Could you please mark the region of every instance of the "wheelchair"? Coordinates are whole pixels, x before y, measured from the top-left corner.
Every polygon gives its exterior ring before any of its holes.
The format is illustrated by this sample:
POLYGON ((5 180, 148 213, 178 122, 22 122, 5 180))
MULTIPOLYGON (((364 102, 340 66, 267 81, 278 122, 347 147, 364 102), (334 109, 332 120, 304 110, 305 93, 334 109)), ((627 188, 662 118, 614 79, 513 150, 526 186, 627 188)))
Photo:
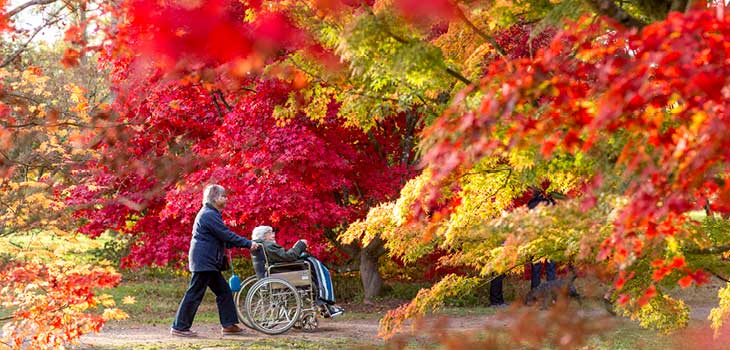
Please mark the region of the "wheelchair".
POLYGON ((313 274, 308 263, 301 261, 270 264, 263 247, 250 253, 258 255, 260 264, 253 264, 257 275, 250 276, 242 281, 240 290, 234 294, 234 300, 239 318, 245 326, 269 335, 281 334, 292 328, 308 331, 315 331, 318 326, 318 309, 315 303, 317 292, 317 288, 312 279, 313 274))

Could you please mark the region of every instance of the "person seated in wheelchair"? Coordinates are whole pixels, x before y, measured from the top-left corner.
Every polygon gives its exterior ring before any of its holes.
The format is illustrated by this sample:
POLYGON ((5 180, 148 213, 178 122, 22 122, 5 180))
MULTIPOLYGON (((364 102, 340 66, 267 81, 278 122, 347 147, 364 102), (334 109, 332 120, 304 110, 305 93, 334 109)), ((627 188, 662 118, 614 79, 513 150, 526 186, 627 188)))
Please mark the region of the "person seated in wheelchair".
POLYGON ((260 278, 264 277, 266 260, 267 258, 269 264, 273 264, 283 262, 306 261, 309 265, 312 272, 313 281, 318 291, 316 304, 320 307, 321 314, 326 318, 339 316, 344 313, 344 309, 336 305, 334 301, 334 296, 331 279, 328 269, 316 258, 306 253, 307 241, 303 239, 298 240, 291 249, 286 249, 276 243, 276 234, 273 228, 269 226, 257 226, 252 232, 252 241, 256 242, 264 248, 252 253, 252 262, 257 275, 260 278), (266 257, 262 256, 265 250, 266 257))

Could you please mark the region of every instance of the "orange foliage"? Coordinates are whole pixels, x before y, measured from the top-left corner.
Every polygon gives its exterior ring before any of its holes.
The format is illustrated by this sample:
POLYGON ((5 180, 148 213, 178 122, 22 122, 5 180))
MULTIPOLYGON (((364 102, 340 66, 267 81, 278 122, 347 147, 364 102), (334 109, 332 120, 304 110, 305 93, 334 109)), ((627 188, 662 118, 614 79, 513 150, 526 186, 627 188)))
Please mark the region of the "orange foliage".
POLYGON ((106 320, 125 318, 126 314, 113 307, 114 303, 109 296, 97 296, 94 291, 99 288, 109 288, 118 285, 122 277, 111 268, 84 266, 59 261, 54 263, 12 262, 0 265, 0 298, 3 308, 14 311, 10 320, 3 328, 3 341, 14 349, 63 349, 65 344, 73 343, 83 334, 99 331, 106 320))

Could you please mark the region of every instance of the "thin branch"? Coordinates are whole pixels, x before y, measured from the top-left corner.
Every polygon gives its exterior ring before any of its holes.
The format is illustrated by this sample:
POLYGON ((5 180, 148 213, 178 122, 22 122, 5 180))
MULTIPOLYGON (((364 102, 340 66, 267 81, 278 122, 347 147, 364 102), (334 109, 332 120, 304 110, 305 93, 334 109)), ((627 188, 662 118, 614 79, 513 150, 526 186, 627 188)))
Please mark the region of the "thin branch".
POLYGON ((11 18, 18 13, 29 7, 39 5, 46 5, 57 1, 59 0, 32 0, 18 6, 12 10, 8 12, 5 16, 7 18, 11 18))
POLYGON ((48 128, 61 127, 75 127, 85 129, 98 129, 111 128, 125 126, 134 126, 145 125, 141 122, 110 123, 104 125, 100 125, 100 123, 94 124, 85 124, 74 122, 43 123, 33 121, 22 124, 6 124, 0 123, 4 128, 11 129, 16 129, 32 127, 44 127, 48 128))
POLYGON ((30 101, 36 104, 40 104, 40 101, 37 100, 31 97, 23 95, 12 93, 5 93, 5 96, 13 97, 30 101))
MULTIPOLYGON (((54 20, 49 21, 42 25, 36 28, 35 30, 26 42, 12 54, 5 59, 1 64, 0 62, 0 68, 4 68, 14 61, 21 53, 25 51, 28 46, 33 40, 38 33, 45 28, 58 22, 65 17, 59 17, 54 20)), ((60 8, 59 10, 54 13, 51 17, 56 17, 64 8, 60 8)))
POLYGON ((351 244, 346 245, 341 243, 337 238, 333 230, 331 229, 324 229, 324 236, 337 248, 351 256, 353 258, 359 253, 359 249, 355 245, 351 244))
POLYGON ((343 91, 347 94, 349 94, 367 98, 372 99, 384 101, 395 102, 400 102, 398 99, 381 96, 369 95, 371 94, 364 93, 359 91, 347 90, 348 91, 343 91))
POLYGON ((56 123, 52 124, 40 123, 33 121, 34 122, 29 122, 22 124, 17 124, 3 125, 4 128, 11 129, 18 129, 38 126, 47 127, 72 126, 82 128, 88 126, 72 122, 64 122, 56 123))
MULTIPOLYGON (((289 61, 292 65, 312 78, 317 81, 325 85, 336 85, 334 84, 330 84, 326 79, 303 67, 302 65, 295 61, 293 57, 289 57, 289 61)), ((348 90, 343 93, 379 100, 394 102, 399 102, 399 100, 397 99, 381 96, 371 95, 363 92, 351 90, 348 90)))
POLYGON ((468 85, 472 85, 472 83, 469 79, 465 77, 460 73, 456 71, 449 67, 446 67, 446 72, 450 75, 456 78, 461 81, 465 84, 468 85))
POLYGON ((726 282, 730 283, 730 281, 729 279, 725 277, 720 275, 712 270, 706 269, 711 274, 717 278, 725 282, 726 282))
POLYGON ((508 173, 505 177, 504 181, 501 186, 496 189, 495 190, 493 193, 489 194, 486 198, 491 198, 495 196, 502 190, 507 187, 507 183, 508 184, 512 174, 512 168, 509 168, 508 173))
MULTIPOLYGON (((381 23, 381 27, 385 33, 398 42, 405 45, 409 43, 409 41, 405 39, 398 36, 394 33, 388 28, 387 24, 383 23, 371 10, 370 15, 374 17, 381 23)), ((446 67, 446 72, 450 75, 465 83, 467 85, 471 85, 472 83, 471 81, 458 72, 449 67, 446 67)), ((468 20, 464 15, 464 19, 468 22, 468 20)), ((495 43, 498 48, 498 45, 495 41, 495 43)), ((480 29, 474 27, 478 30, 480 29)), ((504 52, 504 50, 501 51, 504 52)))
POLYGON ((513 169, 510 167, 506 167, 508 168, 489 169, 475 172, 471 172, 463 174, 459 177, 459 179, 463 178, 463 177, 476 175, 487 174, 492 174, 507 171, 511 172, 513 169))
MULTIPOLYGON (((14 349, 14 347, 10 345, 10 344, 3 341, 0 341, 0 344, 7 346, 8 349, 14 349)), ((5 321, 5 319, 1 319, 0 321, 5 321)))
POLYGON ((521 262, 515 265, 514 265, 503 272, 498 274, 495 273, 495 274, 481 283, 480 286, 484 286, 488 283, 492 282, 492 281, 500 276, 505 275, 512 270, 525 264, 529 262, 528 260, 523 261, 525 262, 521 262))
POLYGON ((220 106, 218 102, 217 97, 213 92, 211 92, 211 96, 215 107, 215 109, 220 119, 224 119, 225 118, 223 114, 220 106))
POLYGON ((730 245, 721 245, 723 246, 718 246, 707 248, 688 249, 684 249, 684 252, 688 254, 701 255, 717 254, 722 253, 729 251, 730 251, 730 245))
POLYGON ((468 18, 464 12, 457 6, 459 5, 453 4, 457 11, 457 14, 460 18, 463 21, 475 32, 486 41, 493 46, 500 56, 504 57, 506 56, 506 52, 502 46, 491 36, 487 34, 479 28, 472 22, 468 18))
POLYGON ((217 89, 218 90, 213 91, 213 93, 217 94, 218 97, 223 104, 230 113, 232 111, 232 107, 228 104, 221 90, 217 89))

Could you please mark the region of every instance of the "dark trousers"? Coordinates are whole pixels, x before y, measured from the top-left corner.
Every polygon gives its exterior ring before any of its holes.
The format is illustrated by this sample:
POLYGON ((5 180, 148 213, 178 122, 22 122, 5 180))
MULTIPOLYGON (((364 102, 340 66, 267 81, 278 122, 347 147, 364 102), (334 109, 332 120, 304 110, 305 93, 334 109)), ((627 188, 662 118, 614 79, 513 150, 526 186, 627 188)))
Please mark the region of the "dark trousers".
POLYGON ((206 271, 202 272, 193 272, 190 283, 180 304, 173 323, 172 328, 178 330, 190 330, 197 310, 203 299, 207 286, 216 296, 216 301, 218 309, 220 322, 223 327, 237 324, 239 320, 236 313, 235 306, 232 293, 228 284, 220 271, 206 271))
POLYGON ((499 275, 490 282, 490 286, 489 297, 490 305, 495 305, 504 304, 503 289, 503 285, 504 275, 499 275))
POLYGON ((550 260, 546 260, 545 263, 540 262, 532 264, 531 271, 531 289, 536 288, 540 284, 543 265, 545 266, 546 278, 547 281, 551 281, 556 279, 556 265, 554 261, 550 260))

